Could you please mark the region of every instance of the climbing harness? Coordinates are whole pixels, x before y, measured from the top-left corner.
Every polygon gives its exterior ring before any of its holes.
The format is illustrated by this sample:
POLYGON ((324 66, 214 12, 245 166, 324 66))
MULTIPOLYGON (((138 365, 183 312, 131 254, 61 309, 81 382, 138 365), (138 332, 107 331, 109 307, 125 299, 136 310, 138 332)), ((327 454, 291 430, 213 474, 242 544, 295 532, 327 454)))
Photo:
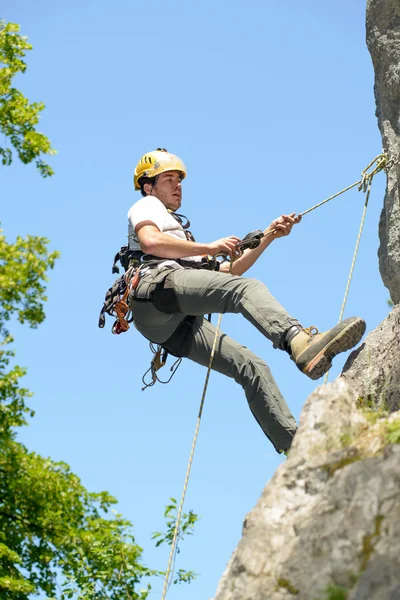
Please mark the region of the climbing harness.
MULTIPOLYGON (((112 271, 114 273, 119 273, 118 261, 127 271, 116 280, 111 288, 107 291, 104 303, 100 313, 98 326, 103 329, 106 321, 105 316, 106 313, 115 318, 111 328, 112 333, 117 335, 126 332, 130 328, 130 324, 133 320, 129 306, 129 295, 133 294, 139 282, 142 269, 148 264, 146 261, 142 262, 133 256, 127 245, 123 246, 115 256, 112 271)), ((153 354, 149 368, 142 377, 143 386, 142 391, 154 385, 157 381, 163 384, 169 383, 176 372, 182 360, 180 357, 175 361, 171 368, 171 376, 165 381, 160 379, 157 372, 167 363, 168 351, 161 346, 150 342, 149 346, 153 354), (150 381, 145 379, 150 373, 150 381)))
MULTIPOLYGON (((353 256, 352 264, 340 315, 339 322, 342 318, 346 302, 357 253, 362 230, 365 218, 365 213, 369 198, 373 177, 379 172, 383 170, 388 173, 392 166, 399 162, 392 159, 389 160, 387 154, 383 153, 375 158, 362 172, 360 180, 301 213, 300 217, 305 215, 356 186, 359 186, 359 191, 363 191, 367 193, 360 230, 357 239, 356 250, 353 256), (374 167, 372 171, 368 171, 373 165, 374 167)), ((193 440, 186 474, 175 526, 168 564, 164 581, 164 585, 161 600, 165 600, 166 594, 170 585, 171 573, 171 568, 173 564, 177 549, 177 542, 185 497, 188 485, 192 463, 198 436, 201 418, 203 410, 206 392, 213 361, 217 340, 219 336, 222 315, 220 313, 216 329, 208 367, 193 440)), ((242 245, 241 250, 233 254, 230 269, 231 272, 234 261, 242 255, 245 248, 242 245)), ((276 233, 277 229, 273 229, 265 234, 258 229, 257 233, 261 234, 255 247, 260 243, 262 237, 276 233)), ((312 335, 318 334, 318 330, 315 326, 311 326, 307 331, 312 335)))
MULTIPOLYGON (((120 274, 119 262, 125 273, 116 280, 111 288, 107 291, 104 303, 99 316, 99 328, 105 328, 105 313, 116 318, 111 329, 113 334, 120 334, 129 330, 132 321, 129 305, 129 295, 134 293, 139 281, 141 272, 145 267, 157 265, 164 259, 138 251, 131 250, 128 245, 123 245, 115 255, 112 267, 112 274, 120 274)), ((170 382, 182 361, 179 356, 170 369, 171 375, 166 381, 162 380, 158 375, 158 371, 165 366, 169 352, 160 345, 150 342, 149 347, 153 354, 149 368, 142 377, 143 386, 142 391, 158 382, 165 384, 170 382)), ((194 261, 179 259, 175 259, 182 267, 218 270, 219 266, 218 262, 212 257, 202 257, 201 261, 194 261)), ((194 241, 194 235, 189 231, 190 221, 183 215, 170 210, 168 211, 181 226, 188 241, 194 241)))
POLYGON ((192 233, 189 229, 190 225, 191 225, 189 219, 185 216, 181 214, 175 212, 170 209, 166 209, 170 214, 182 227, 185 233, 186 239, 189 241, 195 241, 195 239, 192 233))
MULTIPOLYGON (((134 293, 140 279, 141 272, 145 267, 157 265, 165 259, 138 251, 130 249, 128 245, 121 247, 114 257, 112 268, 112 274, 120 274, 119 262, 126 272, 116 280, 111 288, 107 291, 99 319, 99 328, 105 328, 105 313, 116 318, 112 326, 112 334, 120 334, 129 330, 132 319, 129 306, 129 296, 134 293)), ((174 259, 181 267, 196 269, 219 270, 220 262, 224 260, 233 261, 240 257, 246 248, 256 248, 265 234, 259 229, 246 235, 237 245, 231 257, 224 254, 214 257, 203 255, 200 261, 196 261, 181 259, 174 259)), ((171 375, 164 381, 159 377, 158 372, 166 364, 169 353, 162 345, 150 342, 149 346, 153 355, 149 368, 142 377, 143 391, 157 383, 166 384, 170 382, 182 362, 182 358, 178 357, 170 368, 171 375)), ((188 241, 195 241, 193 234, 189 231, 190 221, 183 215, 169 211, 182 227, 188 241)), ((207 315, 210 322, 212 315, 207 315)))

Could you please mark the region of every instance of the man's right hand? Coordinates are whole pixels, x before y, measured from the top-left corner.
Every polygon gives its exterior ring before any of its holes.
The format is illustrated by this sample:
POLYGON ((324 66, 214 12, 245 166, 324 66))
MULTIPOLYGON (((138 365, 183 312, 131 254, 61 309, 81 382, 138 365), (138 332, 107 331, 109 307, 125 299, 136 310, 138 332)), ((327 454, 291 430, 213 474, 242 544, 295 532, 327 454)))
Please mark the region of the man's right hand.
POLYGON ((221 253, 230 255, 235 248, 237 243, 242 240, 235 236, 231 236, 220 239, 208 244, 208 253, 212 256, 216 255, 221 253))

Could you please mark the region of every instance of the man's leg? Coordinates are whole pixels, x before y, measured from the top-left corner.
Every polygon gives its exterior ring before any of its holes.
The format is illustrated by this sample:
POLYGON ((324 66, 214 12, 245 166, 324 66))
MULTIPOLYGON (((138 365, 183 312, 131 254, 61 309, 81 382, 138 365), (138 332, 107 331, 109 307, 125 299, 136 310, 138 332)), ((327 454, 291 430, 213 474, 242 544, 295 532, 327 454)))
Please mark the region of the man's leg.
POLYGON ((315 380, 322 376, 330 368, 333 358, 341 352, 347 351, 358 343, 364 334, 366 326, 365 322, 356 316, 344 320, 328 331, 321 333, 303 329, 298 321, 290 316, 262 283, 256 280, 215 272, 186 269, 172 270, 166 277, 164 289, 159 289, 152 299, 161 311, 171 312, 165 308, 166 293, 173 293, 176 303, 172 302, 171 313, 177 310, 184 314, 199 315, 216 312, 225 313, 240 313, 248 320, 264 335, 273 342, 273 346, 288 351, 298 368, 310 378, 315 380))
POLYGON ((329 370, 333 358, 341 352, 347 351, 358 343, 364 334, 366 326, 364 321, 357 317, 348 318, 324 333, 313 332, 302 328, 299 322, 291 317, 260 281, 212 271, 189 269, 172 269, 157 280, 152 273, 146 273, 141 280, 131 301, 131 306, 136 326, 149 340, 163 344, 183 321, 186 315, 200 316, 209 313, 240 313, 248 320, 266 337, 271 340, 275 348, 286 350, 300 370, 313 380, 317 379, 329 370), (147 306, 140 307, 137 301, 150 300, 155 314, 153 319, 147 306))
MULTIPOLYGON (((254 416, 265 434, 278 452, 288 449, 296 432, 296 422, 278 388, 267 365, 247 348, 241 345, 226 335, 220 332, 213 361, 212 369, 233 379, 243 388, 251 410, 254 416)), ((204 366, 208 366, 216 328, 204 318, 198 317, 192 326, 193 335, 188 357, 195 362, 204 366)))
POLYGON ((210 313, 240 313, 248 320, 265 336, 272 341, 274 346, 283 349, 284 336, 288 329, 294 325, 299 325, 298 321, 291 317, 260 281, 213 271, 188 269, 174 269, 167 275, 164 289, 157 291, 153 299, 156 306, 161 310, 165 310, 165 301, 168 293, 173 289, 178 308, 182 314, 199 316, 210 313))

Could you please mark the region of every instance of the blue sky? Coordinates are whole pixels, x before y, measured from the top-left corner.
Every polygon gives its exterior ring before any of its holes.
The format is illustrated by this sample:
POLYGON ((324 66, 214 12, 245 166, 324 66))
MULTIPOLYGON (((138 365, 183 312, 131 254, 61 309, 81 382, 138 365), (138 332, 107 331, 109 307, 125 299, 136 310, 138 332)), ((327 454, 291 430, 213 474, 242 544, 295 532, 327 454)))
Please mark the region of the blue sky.
MULTIPOLYGON (((141 378, 152 357, 138 331, 115 337, 96 325, 106 289, 112 284, 111 265, 114 254, 126 241, 128 208, 139 198, 132 185, 133 168, 142 154, 160 145, 181 156, 188 169, 181 212, 189 217, 197 240, 207 241, 264 227, 282 213, 303 210, 357 180, 365 165, 382 150, 374 111, 373 70, 365 42, 365 1, 327 3, 313 0, 210 2, 169 2, 95 1, 59 3, 27 0, 2 3, 3 18, 19 23, 35 49, 27 56, 28 70, 16 83, 30 99, 47 103, 39 128, 50 137, 59 154, 52 161, 56 176, 43 181, 33 167, 15 164, 0 171, 1 222, 10 242, 18 234, 44 235, 62 253, 49 282, 46 322, 35 332, 14 326, 18 363, 29 368, 25 384, 36 393, 30 403, 37 415, 19 437, 31 448, 56 460, 66 460, 90 490, 107 489, 119 499, 119 510, 134 523, 137 540, 145 549, 144 559, 152 568, 166 568, 168 550, 153 550, 150 533, 163 527, 162 511, 170 496, 180 497, 206 370, 185 360, 171 383, 141 392, 141 378)), ((233 381, 212 374, 185 507, 194 509, 201 517, 194 536, 183 544, 177 567, 194 569, 200 575, 190 588, 170 588, 169 600, 213 598, 218 580, 241 534, 241 523, 281 461, 252 418, 241 389, 233 381)), ((337 322, 363 206, 363 195, 354 190, 305 217, 289 238, 275 241, 248 274, 263 281, 286 308, 305 325, 327 329, 337 322)), ((345 317, 356 313, 366 319, 369 332, 386 316, 388 294, 380 279, 377 260, 378 224, 385 184, 383 174, 376 177, 345 317)), ((276 350, 240 316, 225 315, 222 329, 266 359, 296 418, 316 384, 299 373, 284 353, 276 350)), ((162 581, 155 583, 151 599, 161 596, 162 581)), ((338 374, 345 358, 338 357, 331 376, 338 374)))

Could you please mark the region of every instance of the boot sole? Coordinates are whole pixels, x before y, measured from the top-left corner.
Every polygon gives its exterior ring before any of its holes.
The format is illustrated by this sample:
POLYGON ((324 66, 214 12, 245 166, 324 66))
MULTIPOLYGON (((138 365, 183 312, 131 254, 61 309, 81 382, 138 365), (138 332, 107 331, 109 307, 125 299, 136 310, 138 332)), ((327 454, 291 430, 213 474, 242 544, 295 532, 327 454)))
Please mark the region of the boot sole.
POLYGON ((323 376, 331 367, 333 358, 338 354, 346 351, 352 348, 359 343, 365 332, 366 328, 366 324, 361 318, 350 323, 319 352, 301 371, 314 381, 323 376))

